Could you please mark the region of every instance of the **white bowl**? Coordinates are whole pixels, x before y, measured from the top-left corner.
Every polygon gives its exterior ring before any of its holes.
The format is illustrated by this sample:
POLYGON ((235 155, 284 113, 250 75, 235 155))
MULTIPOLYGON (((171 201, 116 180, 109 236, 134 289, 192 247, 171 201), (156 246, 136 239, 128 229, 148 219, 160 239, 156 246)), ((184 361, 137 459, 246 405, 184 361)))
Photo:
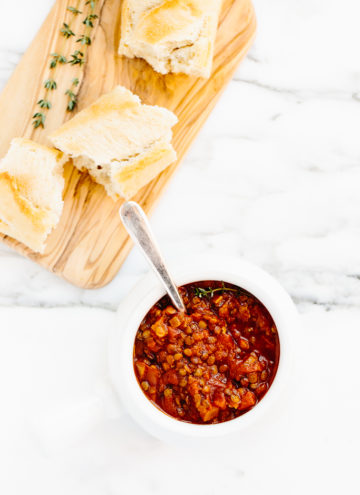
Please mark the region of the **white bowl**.
POLYGON ((183 266, 169 266, 178 286, 205 280, 219 280, 236 285, 246 290, 258 298, 269 311, 277 327, 280 344, 280 355, 277 373, 269 390, 260 402, 249 411, 233 420, 217 424, 204 425, 192 424, 180 421, 167 415, 151 403, 142 391, 135 376, 133 364, 133 349, 136 332, 142 320, 152 306, 166 293, 155 275, 151 273, 142 279, 122 302, 118 309, 115 330, 110 343, 110 372, 113 383, 125 407, 134 419, 151 434, 163 440, 179 440, 179 438, 206 438, 222 436, 236 432, 246 427, 262 416, 275 401, 290 372, 292 348, 292 336, 298 329, 298 316, 294 305, 289 296, 276 280, 264 271, 253 265, 235 258, 202 256, 201 258, 191 259, 183 266))

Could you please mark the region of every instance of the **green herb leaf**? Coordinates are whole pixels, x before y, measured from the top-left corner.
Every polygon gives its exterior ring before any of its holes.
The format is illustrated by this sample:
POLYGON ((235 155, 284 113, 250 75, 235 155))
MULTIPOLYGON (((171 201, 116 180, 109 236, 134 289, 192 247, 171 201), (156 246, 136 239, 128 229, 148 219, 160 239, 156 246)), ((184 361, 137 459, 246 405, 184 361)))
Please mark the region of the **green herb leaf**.
POLYGON ((49 79, 44 82, 44 87, 49 90, 55 90, 57 88, 57 84, 55 80, 51 79, 49 79))
POLYGON ((82 12, 76 8, 71 6, 70 6, 66 8, 68 9, 67 10, 71 12, 75 15, 81 14, 82 12))
POLYGON ((67 89, 65 93, 65 95, 69 96, 69 99, 67 107, 67 111, 73 111, 77 104, 77 96, 71 89, 67 89))
POLYGON ((60 30, 64 37, 67 38, 72 37, 70 36, 75 36, 75 33, 72 31, 67 23, 63 23, 63 27, 60 30))
POLYGON ((91 45, 91 41, 90 37, 85 35, 81 35, 81 37, 75 41, 82 43, 80 44, 84 45, 91 45))
POLYGON ((96 0, 87 0, 85 4, 86 5, 90 5, 91 9, 94 9, 95 8, 96 0))
POLYGON ((75 95, 72 91, 72 90, 69 89, 65 91, 65 95, 67 95, 71 98, 76 96, 75 95))
POLYGON ((77 78, 73 78, 72 81, 71 81, 74 86, 78 86, 79 82, 79 79, 77 78))
POLYGON ((72 112, 76 106, 77 104, 77 96, 75 95, 73 95, 69 100, 67 107, 67 111, 68 111, 72 112))
POLYGON ((42 99, 37 102, 37 103, 41 108, 50 109, 52 105, 50 101, 45 99, 42 99))
POLYGON ((63 64, 67 63, 66 57, 64 55, 60 55, 56 53, 52 53, 51 55, 53 58, 50 64, 50 68, 52 69, 56 67, 57 63, 63 64))
POLYGON ((89 27, 94 27, 93 22, 93 20, 98 18, 98 15, 94 14, 90 14, 84 19, 83 24, 84 24, 89 27))
POLYGON ((67 107, 67 111, 68 111, 72 112, 76 106, 77 104, 77 103, 76 99, 71 99, 68 104, 67 107))
POLYGON ((35 129, 39 127, 40 126, 44 128, 45 118, 46 118, 44 114, 39 112, 38 112, 33 115, 34 120, 33 121, 33 125, 35 129))
POLYGON ((81 66, 84 62, 84 58, 83 60, 84 53, 78 50, 76 50, 72 55, 71 53, 72 60, 69 60, 68 64, 75 65, 79 64, 81 66))
POLYGON ((214 293, 217 292, 231 291, 232 292, 240 292, 240 290, 238 289, 226 287, 225 286, 223 282, 222 287, 214 288, 210 288, 210 287, 206 289, 202 288, 195 288, 194 291, 195 296, 201 298, 206 296, 213 297, 214 293))

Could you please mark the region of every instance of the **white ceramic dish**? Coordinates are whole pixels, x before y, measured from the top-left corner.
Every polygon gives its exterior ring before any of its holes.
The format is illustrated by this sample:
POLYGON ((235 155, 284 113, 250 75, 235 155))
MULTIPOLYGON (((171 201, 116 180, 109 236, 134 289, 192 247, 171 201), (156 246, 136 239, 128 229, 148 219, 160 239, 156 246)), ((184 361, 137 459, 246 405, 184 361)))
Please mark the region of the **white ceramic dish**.
POLYGON ((202 256, 188 261, 185 266, 169 266, 178 286, 193 282, 208 280, 218 280, 238 285, 256 296, 265 306, 273 317, 278 330, 280 345, 280 356, 278 369, 272 385, 262 400, 250 411, 230 421, 212 425, 196 425, 177 420, 167 415, 151 403, 143 393, 136 379, 133 367, 133 348, 135 336, 141 321, 148 311, 165 293, 157 278, 151 273, 141 280, 122 302, 118 309, 116 324, 113 336, 110 340, 110 372, 114 386, 128 412, 141 426, 156 437, 167 440, 177 440, 181 437, 196 438, 208 438, 227 435, 245 428, 263 415, 275 401, 290 372, 292 349, 292 337, 298 326, 298 317, 294 304, 288 295, 275 279, 259 268, 241 260, 227 257, 202 256))

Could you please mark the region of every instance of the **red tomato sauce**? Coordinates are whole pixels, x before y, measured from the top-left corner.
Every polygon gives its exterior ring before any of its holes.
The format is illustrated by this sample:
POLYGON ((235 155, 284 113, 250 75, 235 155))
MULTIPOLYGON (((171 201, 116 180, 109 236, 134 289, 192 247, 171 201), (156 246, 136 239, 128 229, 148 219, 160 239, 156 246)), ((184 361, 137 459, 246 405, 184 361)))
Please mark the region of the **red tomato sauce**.
POLYGON ((136 335, 134 349, 134 368, 137 379, 146 397, 165 413, 179 420, 199 424, 212 424, 231 420, 245 413, 255 406, 264 396, 271 385, 277 370, 280 351, 278 333, 271 315, 262 303, 251 294, 234 285, 216 281, 203 281, 179 287, 187 310, 186 314, 177 311, 167 295, 153 306, 142 321, 136 335))

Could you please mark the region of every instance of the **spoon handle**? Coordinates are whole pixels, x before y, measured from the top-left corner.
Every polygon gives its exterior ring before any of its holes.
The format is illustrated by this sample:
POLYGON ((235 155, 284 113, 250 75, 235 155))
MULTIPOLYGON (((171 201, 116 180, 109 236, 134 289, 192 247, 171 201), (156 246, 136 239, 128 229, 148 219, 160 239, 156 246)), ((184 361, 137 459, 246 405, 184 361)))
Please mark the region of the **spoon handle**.
POLYGON ((123 223, 127 231, 136 245, 140 247, 147 260, 157 274, 174 304, 179 311, 186 311, 182 298, 174 282, 167 269, 152 232, 147 218, 141 207, 135 201, 126 201, 121 207, 119 213, 123 223))

